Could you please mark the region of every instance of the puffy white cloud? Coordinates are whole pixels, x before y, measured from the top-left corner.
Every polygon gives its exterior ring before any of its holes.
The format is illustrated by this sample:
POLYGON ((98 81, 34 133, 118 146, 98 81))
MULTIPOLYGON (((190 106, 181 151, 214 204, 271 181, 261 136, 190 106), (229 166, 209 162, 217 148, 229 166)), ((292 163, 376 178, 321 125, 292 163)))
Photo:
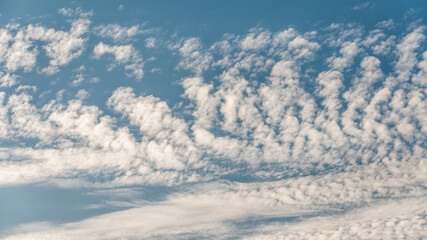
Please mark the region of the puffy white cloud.
POLYGON ((27 39, 25 32, 22 30, 15 35, 13 44, 8 49, 6 55, 5 53, 6 62, 5 66, 7 70, 11 71, 15 71, 19 68, 23 68, 25 71, 29 71, 33 69, 36 63, 36 57, 38 53, 37 48, 30 50, 30 47, 32 47, 30 40, 27 39))
POLYGON ((176 46, 183 57, 183 59, 178 66, 184 69, 187 69, 192 71, 197 75, 201 74, 204 71, 208 69, 212 61, 212 56, 207 52, 200 51, 202 45, 199 39, 195 38, 189 38, 182 43, 182 45, 176 46))
POLYGON ((267 31, 263 31, 260 29, 253 29, 253 32, 249 33, 241 42, 241 48, 244 50, 259 50, 265 48, 270 42, 270 36, 271 34, 267 31), (260 31, 259 33, 257 32, 260 31))
POLYGON ((424 87, 427 85, 427 81, 425 81, 427 78, 427 51, 423 53, 423 60, 419 62, 417 66, 418 66, 419 71, 416 74, 412 79, 413 82, 421 86, 425 86, 424 87))
POLYGON ((368 46, 369 46, 375 43, 380 39, 384 38, 386 36, 381 30, 377 29, 370 31, 369 35, 367 37, 362 43, 363 45, 368 46))
POLYGON ((5 97, 6 96, 5 92, 0 92, 0 138, 6 138, 8 133, 9 124, 8 115, 8 108, 4 105, 5 97))
POLYGON ((196 120, 195 125, 198 126, 202 126, 206 128, 212 128, 212 122, 216 115, 217 110, 216 108, 217 102, 216 97, 211 95, 210 92, 213 88, 213 85, 204 83, 202 78, 195 77, 193 78, 187 78, 182 81, 182 84, 185 89, 185 96, 195 102, 197 107, 193 114, 196 120))
POLYGON ((12 40, 12 36, 7 29, 0 29, 0 62, 2 62, 6 60, 6 55, 8 51, 9 46, 9 42, 12 40))
POLYGON ((136 51, 132 45, 123 45, 113 46, 105 44, 101 42, 95 46, 93 51, 94 57, 98 59, 102 57, 102 56, 106 54, 110 54, 114 56, 114 59, 117 64, 124 64, 126 70, 128 70, 127 77, 134 77, 139 80, 143 78, 144 73, 143 68, 144 64, 142 59, 138 51, 136 51))
POLYGON ((290 42, 289 42, 288 46, 291 52, 292 51, 296 56, 294 57, 298 58, 305 57, 312 57, 314 52, 320 48, 319 44, 315 42, 310 42, 306 39, 300 36, 298 36, 290 42))
POLYGON ((148 48, 152 48, 156 47, 156 42, 155 38, 151 37, 150 37, 148 38, 147 38, 145 42, 146 42, 146 47, 148 48))
POLYGON ((0 36, 0 62, 5 62, 5 67, 9 72, 13 72, 21 68, 25 71, 31 71, 36 65, 37 57, 41 50, 35 41, 42 41, 41 47, 50 59, 49 66, 45 67, 41 71, 47 74, 51 75, 59 71, 59 67, 67 64, 82 54, 86 40, 83 36, 88 30, 90 22, 86 17, 73 21, 69 32, 58 31, 40 26, 29 25, 18 29, 20 30, 13 36, 6 30, 2 29, 0 36), (8 42, 11 42, 10 47, 8 42))
POLYGON ((93 52, 95 57, 98 58, 105 54, 110 54, 114 55, 115 60, 120 63, 125 63, 129 61, 134 51, 133 47, 134 46, 130 45, 112 46, 104 44, 105 43, 100 42, 95 47, 93 52))
POLYGON ((0 71, 0 87, 10 87, 18 83, 17 79, 18 77, 17 75, 9 73, 1 73, 0 71))
POLYGON ((88 97, 89 97, 90 94, 86 91, 86 90, 82 89, 77 92, 76 96, 78 99, 83 100, 88 97))
MULTIPOLYGON (((86 40, 80 36, 87 32, 90 21, 86 19, 80 19, 74 22, 73 22, 69 33, 57 32, 51 35, 50 35, 48 30, 45 36, 41 39, 48 39, 50 40, 48 44, 44 46, 47 55, 51 58, 50 62, 50 66, 42 70, 43 71, 49 74, 52 74, 56 72, 58 67, 67 64, 82 54, 85 41, 86 40)), ((27 30, 31 31, 32 29, 27 30)))
POLYGON ((381 41, 381 43, 377 45, 373 46, 373 50, 375 54, 380 55, 385 55, 389 54, 392 48, 395 44, 395 41, 396 37, 394 36, 390 36, 388 39, 381 41))
POLYGON ((409 34, 396 46, 398 53, 399 59, 395 66, 398 80, 401 81, 408 81, 413 68, 418 62, 417 55, 415 51, 420 45, 423 40, 425 39, 425 35, 423 33, 426 27, 419 27, 409 34))
POLYGON ((146 149, 148 157, 160 168, 171 169, 184 169, 186 161, 190 163, 196 161, 198 157, 196 150, 192 141, 188 135, 188 127, 184 120, 172 116, 171 111, 165 102, 151 96, 143 97, 136 97, 131 88, 120 88, 116 90, 108 101, 108 105, 129 118, 131 124, 138 126, 142 134, 142 138, 146 144, 146 149))
POLYGON ((85 75, 83 73, 84 69, 85 71, 86 69, 84 65, 81 65, 79 68, 74 70, 75 74, 73 75, 74 79, 72 82, 73 87, 74 86, 77 86, 84 82, 85 80, 85 75))
POLYGON ((343 69, 348 67, 352 64, 354 56, 356 56, 359 52, 359 48, 357 43, 353 42, 347 42, 343 43, 342 47, 339 52, 342 54, 342 57, 338 57, 330 59, 331 63, 331 67, 335 69, 343 69))
POLYGON ((326 109, 325 110, 329 113, 329 117, 333 119, 337 119, 339 111, 341 107, 341 102, 340 104, 339 96, 343 87, 343 73, 336 71, 330 71, 326 72, 321 72, 316 80, 319 86, 318 90, 318 95, 324 99, 322 103, 326 109))

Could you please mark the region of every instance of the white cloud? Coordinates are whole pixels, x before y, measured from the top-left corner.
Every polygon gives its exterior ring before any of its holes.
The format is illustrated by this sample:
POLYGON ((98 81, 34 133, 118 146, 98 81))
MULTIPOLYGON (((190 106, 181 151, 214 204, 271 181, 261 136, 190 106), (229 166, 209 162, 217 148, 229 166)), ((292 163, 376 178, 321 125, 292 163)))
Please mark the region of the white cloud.
POLYGON ((70 17, 73 14, 74 10, 70 8, 62 8, 58 10, 58 13, 62 14, 62 15, 70 17))
MULTIPOLYGON (((409 177, 395 176, 391 180, 382 166, 374 169, 367 167, 354 172, 323 176, 295 178, 274 182, 244 183, 217 182, 190 186, 188 191, 170 195, 167 199, 156 203, 143 203, 130 209, 93 217, 77 222, 58 225, 25 226, 17 227, 7 239, 48 238, 70 237, 71 239, 85 237, 89 239, 136 238, 175 238, 202 237, 216 238, 220 236, 235 237, 244 237, 249 235, 248 239, 261 239, 280 238, 289 239, 325 236, 334 239, 349 237, 357 239, 379 239, 384 236, 393 237, 418 237, 423 235, 426 204, 421 185, 417 190, 408 188, 406 194, 418 194, 418 196, 404 199, 386 200, 381 197, 402 193, 402 186, 408 186, 407 180, 411 181, 409 177), (258 225, 256 230, 252 228, 250 221, 268 220, 258 225), (269 222, 276 219, 291 219, 283 223, 269 222), (346 211, 345 206, 359 206, 346 211), (328 216, 322 216, 328 212, 328 216)), ((133 195, 132 191, 120 191, 112 194, 133 195)), ((111 195, 111 191, 107 190, 106 194, 111 195)))
MULTIPOLYGON (((69 33, 59 32, 50 36, 48 32, 46 32, 45 39, 49 39, 51 41, 46 45, 44 47, 47 55, 51 58, 49 67, 42 69, 48 74, 52 74, 56 72, 58 67, 67 64, 82 54, 85 41, 81 36, 87 32, 90 21, 86 19, 80 19, 80 20, 73 22, 69 33)), ((31 29, 27 30, 31 32, 31 29)))
POLYGON ((0 72, 0 87, 10 87, 17 84, 18 83, 17 78, 18 78, 17 75, 8 73, 4 73, 0 72))
POLYGON ((385 55, 389 54, 393 46, 394 48, 395 44, 395 41, 396 37, 394 36, 390 36, 388 39, 381 41, 381 43, 377 45, 373 46, 373 50, 375 54, 380 55, 385 55))
POLYGON ((165 102, 151 96, 143 97, 136 97, 131 88, 119 88, 114 92, 112 96, 108 101, 108 105, 129 118, 131 124, 139 127, 140 131, 143 135, 143 139, 147 141, 146 149, 148 156, 159 168, 172 169, 183 169, 186 162, 194 162, 198 157, 194 146, 188 135, 188 126, 183 120, 172 116, 171 111, 165 102))
MULTIPOLYGON (((0 92, 0 138, 6 138, 8 135, 9 122, 8 117, 8 110, 6 106, 4 105, 5 100, 5 96, 6 96, 5 92, 0 92)), ((7 155, 8 157, 8 154, 7 155)))
POLYGON ((101 25, 94 28, 93 31, 98 35, 104 38, 110 38, 115 42, 119 42, 128 41, 134 37, 138 34, 140 34, 144 33, 144 31, 140 29, 140 25, 136 25, 129 27, 127 27, 121 26, 117 24, 111 24, 107 25, 101 25))
POLYGON ((330 59, 331 63, 331 67, 335 69, 343 69, 348 67, 352 64, 354 56, 358 54, 360 50, 357 43, 355 42, 344 42, 339 52, 343 56, 330 59))
POLYGON ((58 10, 58 14, 59 13, 64 16, 69 17, 75 16, 85 18, 93 16, 94 14, 92 10, 91 11, 85 12, 84 10, 79 7, 78 7, 74 9, 70 8, 62 8, 58 10))
POLYGON ((40 26, 36 26, 30 25, 20 28, 17 33, 13 36, 3 28, 0 37, 0 62, 5 62, 5 67, 10 73, 22 68, 26 72, 31 71, 36 65, 37 58, 42 48, 50 59, 49 66, 45 67, 41 71, 49 75, 51 75, 59 71, 59 67, 67 64, 81 55, 84 49, 85 39, 82 35, 87 32, 90 21, 84 18, 73 21, 70 32, 58 31, 40 26), (41 45, 41 49, 35 41, 41 41, 46 44, 41 45), (9 48, 9 41, 11 43, 9 48))
POLYGON ((148 48, 152 48, 156 47, 156 42, 155 38, 151 37, 150 37, 146 39, 146 47, 148 48))
POLYGON ((86 69, 84 65, 81 65, 79 68, 74 70, 75 73, 73 77, 76 78, 72 81, 72 85, 74 86, 77 86, 84 82, 85 81, 85 77, 83 73, 84 70, 86 69))
MULTIPOLYGON (((423 137, 415 129, 427 129, 423 116, 423 94, 409 85, 404 89, 391 89, 388 85, 378 86, 380 82, 391 78, 382 72, 380 59, 370 56, 363 57, 359 63, 356 56, 364 51, 363 39, 353 42, 343 41, 336 51, 341 55, 325 65, 332 68, 321 72, 303 70, 314 58, 300 57, 300 53, 285 55, 297 49, 306 49, 313 56, 320 46, 314 39, 308 40, 310 34, 301 35, 292 29, 275 34, 259 32, 255 35, 271 36, 265 46, 276 50, 266 49, 262 56, 257 56, 253 49, 242 50, 239 36, 228 37, 212 47, 204 48, 199 39, 191 38, 177 45, 177 50, 185 60, 179 64, 191 63, 188 67, 198 74, 211 71, 210 64, 228 57, 228 65, 216 65, 218 84, 214 84, 201 76, 185 78, 181 83, 184 90, 183 97, 191 101, 186 110, 191 116, 190 120, 175 114, 164 100, 151 96, 139 96, 130 88, 118 88, 108 101, 108 105, 120 115, 129 120, 130 126, 115 127, 115 119, 103 113, 95 106, 86 106, 80 101, 75 100, 63 105, 54 101, 39 108, 32 104, 30 93, 8 96, 7 105, 13 120, 7 128, 19 136, 40 139, 42 147, 52 144, 60 148, 52 150, 34 149, 20 149, 13 151, 11 156, 36 160, 37 169, 55 158, 68 159, 65 155, 75 150, 74 158, 76 162, 88 152, 93 151, 93 159, 100 157, 111 159, 121 155, 124 162, 113 162, 100 169, 109 169, 117 164, 126 166, 133 161, 139 162, 133 170, 119 170, 123 175, 105 184, 122 184, 150 182, 162 182, 167 185, 179 178, 177 182, 194 181, 198 179, 209 179, 229 173, 195 173, 205 167, 221 170, 226 165, 238 171, 241 164, 248 166, 256 172, 260 164, 278 164, 275 170, 257 173, 262 178, 277 178, 285 167, 291 175, 306 171, 322 171, 328 168, 361 162, 378 161, 384 158, 402 159, 404 153, 415 158, 406 144, 399 139, 415 144, 423 137), (123 136, 128 146, 124 152, 116 152, 116 148, 110 145, 119 136, 123 136), (141 135, 137 138, 128 130, 133 126, 138 127, 141 135), (263 83, 255 81, 259 73, 267 74, 263 83), (355 75, 348 75, 344 68, 355 68, 355 75), (317 91, 309 92, 303 84, 309 84, 317 91), (209 162, 208 159, 224 159, 219 162, 209 162), (335 64, 335 59, 342 59, 343 64, 335 64), (343 85, 347 77, 349 86, 343 85), (91 131, 99 125, 98 132, 91 131), (408 98, 403 97, 406 91, 408 98), (106 134, 112 137, 101 137, 106 134)), ((124 65, 131 74, 137 74, 131 69, 141 61, 133 45, 108 45, 101 42, 94 49, 94 56, 98 58, 111 53, 115 63, 124 65)), ((21 181, 55 177, 78 166, 67 162, 62 170, 39 176, 29 176, 21 181)), ((79 170, 87 171, 99 161, 94 161, 79 170)), ((423 62, 418 62, 411 68, 423 69, 423 62)), ((413 37, 403 36, 402 46, 413 37)), ((82 99, 86 94, 82 90, 77 97, 82 99)), ((15 177, 10 177, 6 182, 11 183, 15 177)), ((15 172, 28 170, 21 168, 15 172)), ((371 38, 370 33, 365 40, 371 38)))
POLYGON ((263 31, 260 29, 252 29, 252 32, 247 35, 241 42, 241 48, 245 50, 259 50, 265 48, 270 42, 270 36, 271 34, 267 31, 263 31))
POLYGON ((113 46, 107 45, 101 42, 95 46, 94 50, 94 54, 95 58, 99 58, 103 55, 106 54, 110 54, 114 55, 115 59, 118 63, 125 63, 130 61, 131 57, 135 50, 134 49, 132 45, 127 45, 113 46))
MULTIPOLYGON (((46 238, 61 238, 70 239, 83 237, 87 239, 138 238, 151 238, 155 237, 172 238, 186 238, 190 236, 221 237, 219 236, 231 235, 232 226, 226 226, 225 221, 232 219, 237 220, 251 217, 255 218, 260 216, 265 217, 291 217, 306 212, 306 210, 294 208, 286 205, 276 207, 276 212, 272 208, 273 202, 266 202, 261 198, 253 197, 249 199, 234 193, 225 193, 221 191, 217 193, 211 192, 179 196, 175 196, 165 201, 155 205, 149 205, 109 214, 103 215, 90 219, 79 222, 55 226, 44 226, 46 230, 32 233, 17 234, 6 238, 7 239, 46 238), (106 220, 110 223, 108 225, 104 224, 106 220), (282 210, 280 213, 277 212, 278 208, 282 210)), ((30 226, 16 229, 22 232, 32 230, 30 226)))
POLYGON ((184 69, 187 69, 192 71, 197 75, 201 74, 204 71, 208 69, 212 61, 212 57, 209 53, 200 51, 202 47, 200 40, 196 38, 190 38, 185 40, 182 44, 178 46, 179 53, 183 56, 183 59, 178 66, 184 69))
POLYGON ((14 43, 8 49, 6 55, 5 53, 6 62, 5 66, 7 70, 11 71, 15 71, 19 68, 23 68, 25 71, 29 71, 33 69, 36 63, 36 57, 38 53, 37 47, 30 51, 30 47, 32 46, 30 41, 26 39, 25 32, 21 30, 16 34, 14 38, 14 43))
POLYGON ((418 62, 417 55, 415 51, 425 39, 425 35, 423 33, 426 27, 419 27, 405 37, 396 47, 398 52, 399 59, 395 66, 397 75, 398 73, 397 79, 400 81, 406 81, 408 80, 413 68, 418 62))
POLYGON ((7 29, 0 29, 0 62, 2 62, 6 60, 6 55, 8 51, 9 46, 9 42, 13 39, 12 36, 7 29))
POLYGON ((412 81, 421 86, 424 86, 424 88, 427 84, 427 82, 424 80, 427 79, 427 51, 423 53, 423 60, 418 63, 418 68, 419 70, 416 75, 412 78, 412 81))
POLYGON ((367 8, 371 6, 372 4, 369 2, 366 2, 359 4, 353 7, 352 9, 355 10, 359 10, 367 8))
POLYGON ((377 29, 370 31, 370 32, 366 39, 361 43, 364 45, 369 46, 375 43, 380 39, 381 39, 385 37, 385 34, 380 30, 378 29, 377 29))
POLYGON ((94 47, 93 53, 95 58, 100 59, 103 55, 108 54, 112 54, 116 63, 119 64, 125 65, 125 69, 128 70, 127 76, 134 77, 139 80, 143 77, 144 73, 143 68, 144 64, 142 59, 138 51, 136 51, 132 45, 123 45, 113 46, 105 44, 101 42, 94 47))
POLYGON ((295 58, 299 58, 303 57, 307 58, 313 56, 314 52, 320 48, 319 44, 315 42, 310 42, 306 39, 300 36, 298 36, 288 43, 288 47, 293 53, 295 56, 295 58))
POLYGON ((76 99, 77 98, 81 100, 83 100, 90 96, 90 95, 86 90, 82 89, 78 91, 76 95, 76 99))
POLYGON ((339 112, 341 108, 341 105, 339 97, 343 87, 343 73, 336 71, 329 71, 320 73, 316 81, 320 87, 317 90, 320 97, 324 98, 322 105, 326 108, 326 112, 328 112, 329 118, 337 120, 339 112))
POLYGON ((376 26, 380 28, 391 29, 394 27, 394 23, 393 19, 389 19, 389 20, 382 21, 377 23, 376 26))
POLYGON ((310 220, 285 226, 276 225, 266 226, 258 230, 262 233, 260 233, 243 239, 385 239, 416 239, 423 238, 426 232, 425 223, 426 211, 425 198, 420 199, 410 199, 406 200, 385 202, 379 206, 373 206, 360 209, 345 215, 339 215, 331 217, 320 217, 310 220))

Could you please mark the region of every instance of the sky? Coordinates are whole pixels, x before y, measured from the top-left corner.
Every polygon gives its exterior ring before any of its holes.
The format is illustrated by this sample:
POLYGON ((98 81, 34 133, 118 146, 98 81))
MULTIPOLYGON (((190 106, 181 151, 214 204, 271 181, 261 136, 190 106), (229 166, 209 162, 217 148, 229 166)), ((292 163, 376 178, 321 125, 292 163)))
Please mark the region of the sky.
POLYGON ((427 3, 423 1, 198 1, 194 0, 174 1, 39 1, 0 1, 0 239, 18 239, 421 239, 427 236, 427 43, 427 3))

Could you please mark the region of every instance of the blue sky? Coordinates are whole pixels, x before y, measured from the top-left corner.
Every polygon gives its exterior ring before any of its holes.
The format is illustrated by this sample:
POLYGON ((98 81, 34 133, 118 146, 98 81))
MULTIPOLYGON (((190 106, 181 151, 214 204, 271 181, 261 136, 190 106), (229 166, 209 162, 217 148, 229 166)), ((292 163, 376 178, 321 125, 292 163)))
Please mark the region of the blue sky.
POLYGON ((426 159, 427 113, 426 97, 427 71, 426 22, 427 4, 423 1, 229 1, 0 1, 0 239, 320 239, 418 239, 426 235, 427 197, 427 164, 426 159))

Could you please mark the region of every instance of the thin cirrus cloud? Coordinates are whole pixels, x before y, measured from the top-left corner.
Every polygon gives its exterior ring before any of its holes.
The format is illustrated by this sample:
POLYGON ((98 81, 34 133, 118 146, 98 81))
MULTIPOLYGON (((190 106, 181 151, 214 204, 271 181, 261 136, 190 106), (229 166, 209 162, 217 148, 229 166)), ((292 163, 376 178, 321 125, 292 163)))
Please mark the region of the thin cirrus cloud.
MULTIPOLYGON (((127 77, 138 81, 144 78, 143 52, 134 43, 140 33, 138 25, 127 28, 113 23, 90 28, 92 14, 86 14, 82 10, 62 9, 59 14, 74 18, 68 32, 36 25, 0 29, 0 62, 3 68, 0 78, 0 139, 28 139, 28 144, 12 144, 0 147, 0 186, 12 186, 37 183, 67 188, 108 189, 131 188, 135 186, 168 186, 179 189, 160 200, 147 203, 133 196, 128 201, 129 209, 96 216, 70 223, 37 222, 16 227, 7 231, 6 239, 58 238, 71 239, 82 238, 93 239, 138 238, 245 237, 249 239, 352 238, 421 238, 426 232, 426 216, 425 193, 427 170, 425 143, 427 132, 425 90, 427 71, 427 52, 423 49, 425 26, 411 24, 402 35, 393 35, 393 20, 376 24, 377 28, 367 31, 355 24, 334 24, 316 31, 301 33, 295 28, 274 31, 256 27, 241 35, 228 34, 208 46, 198 37, 166 40, 170 54, 180 58, 174 67, 184 75, 178 83, 182 89, 181 102, 173 106, 165 99, 141 92, 134 86, 121 86, 114 88, 103 106, 88 103, 92 91, 80 88, 67 103, 58 94, 44 104, 37 104, 37 88, 22 87, 19 75, 41 68, 36 74, 44 73, 54 75, 78 58, 90 55, 90 61, 108 60, 111 64, 107 70, 120 68, 127 77), (43 53, 49 58, 49 66, 38 67, 37 56, 43 53), (91 33, 112 40, 113 44, 91 41, 91 33), (42 48, 31 48, 35 44, 41 44, 42 48)), ((84 71, 90 68, 81 64, 75 71, 73 86, 85 86, 84 71)), ((143 37, 144 47, 152 49, 158 36, 143 37)))

